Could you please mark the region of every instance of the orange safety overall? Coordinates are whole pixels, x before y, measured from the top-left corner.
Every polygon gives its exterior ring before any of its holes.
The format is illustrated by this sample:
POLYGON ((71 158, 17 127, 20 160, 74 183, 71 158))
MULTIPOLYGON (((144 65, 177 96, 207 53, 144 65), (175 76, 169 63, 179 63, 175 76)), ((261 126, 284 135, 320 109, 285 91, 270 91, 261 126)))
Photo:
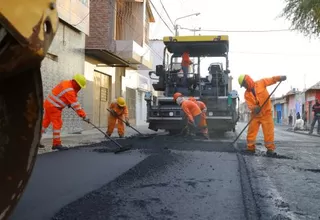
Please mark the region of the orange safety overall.
POLYGON ((196 102, 198 105, 202 113, 201 112, 201 116, 200 127, 204 128, 202 129, 202 133, 207 134, 208 134, 208 130, 207 126, 206 115, 207 108, 205 104, 206 103, 204 103, 201 101, 196 101, 196 102))
MULTIPOLYGON (((111 136, 115 127, 116 123, 118 124, 118 132, 119 136, 124 136, 125 129, 124 127, 124 123, 116 117, 109 113, 108 120, 108 124, 107 135, 110 136, 111 136)), ((118 105, 116 101, 115 101, 110 104, 109 109, 115 111, 119 118, 120 118, 125 121, 129 117, 128 110, 127 106, 121 107, 118 105)))
POLYGON ((255 150, 256 146, 256 137, 258 133, 260 125, 261 123, 264 136, 264 141, 265 147, 269 150, 275 150, 274 137, 274 124, 272 114, 272 106, 270 98, 266 103, 261 109, 260 113, 257 115, 253 114, 255 107, 260 106, 260 108, 270 95, 266 87, 274 84, 280 81, 280 76, 269 78, 265 78, 255 82, 247 75, 245 79, 248 84, 248 88, 245 92, 244 97, 248 106, 252 113, 250 117, 255 117, 254 118, 249 125, 247 135, 247 146, 248 150, 255 150))
POLYGON ((196 126, 201 127, 201 113, 202 113, 199 107, 195 102, 189 100, 185 100, 181 102, 181 107, 184 112, 186 117, 187 117, 189 123, 191 124, 195 123, 196 126))
POLYGON ((52 123, 53 131, 53 146, 61 145, 61 139, 60 134, 63 123, 62 118, 62 110, 67 106, 72 107, 77 113, 82 118, 86 116, 86 112, 82 109, 80 104, 77 99, 77 93, 79 92, 80 88, 76 82, 72 80, 67 80, 60 82, 57 86, 52 89, 51 94, 49 94, 47 98, 44 102, 44 116, 42 124, 42 133, 44 133, 47 127, 52 123))

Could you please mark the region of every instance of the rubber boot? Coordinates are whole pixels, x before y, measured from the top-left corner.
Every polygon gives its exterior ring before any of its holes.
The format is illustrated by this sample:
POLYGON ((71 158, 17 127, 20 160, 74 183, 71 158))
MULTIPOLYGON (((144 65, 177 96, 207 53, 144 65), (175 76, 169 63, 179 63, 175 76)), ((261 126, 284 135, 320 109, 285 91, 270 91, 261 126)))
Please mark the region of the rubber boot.
POLYGON ((277 156, 277 153, 272 150, 267 150, 266 155, 270 157, 277 156))
POLYGON ((52 146, 52 148, 50 149, 55 150, 60 150, 58 151, 64 150, 68 150, 68 147, 65 147, 61 145, 55 145, 57 146, 52 146))
POLYGON ((246 148, 245 153, 249 155, 254 155, 256 153, 255 149, 251 150, 253 149, 247 149, 246 148))

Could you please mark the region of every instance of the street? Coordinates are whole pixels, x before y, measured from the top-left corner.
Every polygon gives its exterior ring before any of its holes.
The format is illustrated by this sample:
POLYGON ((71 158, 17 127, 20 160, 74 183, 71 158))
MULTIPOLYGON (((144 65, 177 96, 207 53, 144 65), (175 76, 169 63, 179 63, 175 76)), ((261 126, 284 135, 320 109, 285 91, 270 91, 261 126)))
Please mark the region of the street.
MULTIPOLYGON (((319 189, 320 177, 319 160, 320 156, 319 137, 309 136, 286 131, 285 127, 275 127, 277 150, 281 157, 277 158, 269 158, 264 156, 263 137, 260 132, 258 140, 262 143, 257 146, 259 151, 256 156, 248 156, 237 152, 245 148, 245 131, 235 148, 230 143, 236 136, 232 133, 227 133, 225 137, 215 138, 210 141, 192 140, 160 134, 149 139, 130 138, 118 141, 123 144, 133 143, 133 150, 118 154, 94 152, 93 149, 115 146, 108 142, 95 143, 86 147, 74 148, 66 152, 56 152, 39 155, 30 181, 22 198, 10 220, 39 219, 138 219, 289 219, 320 219, 320 193, 319 189)), ((237 132, 241 131, 245 124, 239 122, 237 132)))

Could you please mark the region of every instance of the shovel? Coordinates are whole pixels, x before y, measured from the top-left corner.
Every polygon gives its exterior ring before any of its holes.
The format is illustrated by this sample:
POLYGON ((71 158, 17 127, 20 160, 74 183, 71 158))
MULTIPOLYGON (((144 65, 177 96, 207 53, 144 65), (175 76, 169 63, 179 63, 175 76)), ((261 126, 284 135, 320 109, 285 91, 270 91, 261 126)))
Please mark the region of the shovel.
MULTIPOLYGON (((146 139, 151 138, 151 136, 147 136, 143 134, 135 128, 129 124, 117 115, 116 117, 121 121, 127 125, 125 126, 127 126, 133 129, 134 130, 141 136, 138 137, 142 139, 146 139)), ((107 110, 107 111, 111 112, 109 113, 113 115, 112 111, 108 109, 107 110)))

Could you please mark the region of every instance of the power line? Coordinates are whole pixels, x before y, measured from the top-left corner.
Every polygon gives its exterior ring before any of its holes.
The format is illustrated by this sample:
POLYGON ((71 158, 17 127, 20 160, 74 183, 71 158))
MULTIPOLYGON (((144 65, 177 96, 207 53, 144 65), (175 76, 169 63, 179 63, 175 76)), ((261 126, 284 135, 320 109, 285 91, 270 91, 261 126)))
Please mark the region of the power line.
MULTIPOLYGON (((140 37, 143 38, 143 35, 142 35, 133 27, 132 26, 129 22, 127 18, 123 15, 117 15, 117 17, 121 17, 121 21, 122 19, 134 33, 140 34, 140 37)), ((150 47, 149 46, 150 51, 155 55, 159 57, 161 60, 162 58, 162 56, 160 55, 154 50, 150 47)), ((119 9, 112 5, 112 0, 109 0, 110 4, 111 7, 117 12, 119 12, 119 9)), ((130 47, 131 47, 130 43, 129 45, 120 51, 118 52, 124 51, 130 47)), ((144 22, 140 19, 136 17, 135 17, 138 21, 143 23, 144 22)), ((147 29, 144 25, 144 29, 147 30, 147 29)))
POLYGON ((166 9, 163 3, 162 4, 162 0, 160 0, 160 2, 164 10, 172 25, 173 27, 174 25, 174 24, 166 9))
MULTIPOLYGON (((294 31, 291 29, 281 29, 259 30, 227 30, 211 29, 202 29, 198 31, 205 32, 219 32, 240 33, 258 33, 275 32, 287 32, 294 31)), ((193 29, 180 27, 180 29, 189 30, 189 31, 193 31, 193 29)))
POLYGON ((242 54, 259 55, 270 55, 287 56, 293 56, 310 57, 320 57, 320 54, 299 54, 285 53, 281 53, 265 52, 251 52, 247 51, 249 52, 243 51, 231 51, 228 53, 235 54, 242 54))
POLYGON ((90 12, 86 14, 87 15, 83 17, 77 24, 73 24, 72 26, 77 26, 83 22, 90 14, 90 12))
POLYGON ((164 20, 156 8, 151 0, 149 0, 152 6, 160 18, 166 26, 170 31, 173 35, 174 33, 169 26, 164 20))

